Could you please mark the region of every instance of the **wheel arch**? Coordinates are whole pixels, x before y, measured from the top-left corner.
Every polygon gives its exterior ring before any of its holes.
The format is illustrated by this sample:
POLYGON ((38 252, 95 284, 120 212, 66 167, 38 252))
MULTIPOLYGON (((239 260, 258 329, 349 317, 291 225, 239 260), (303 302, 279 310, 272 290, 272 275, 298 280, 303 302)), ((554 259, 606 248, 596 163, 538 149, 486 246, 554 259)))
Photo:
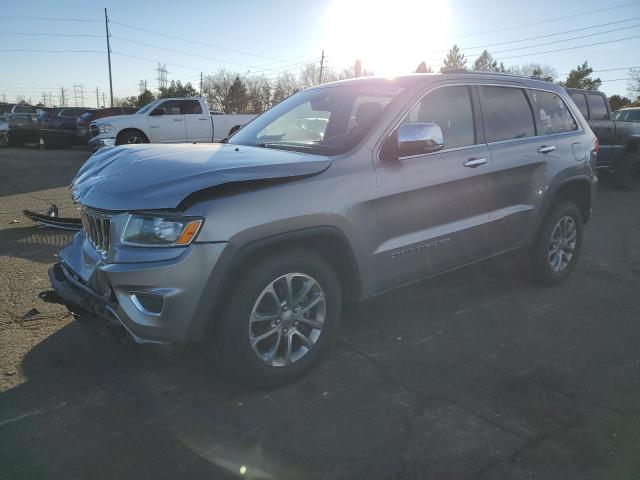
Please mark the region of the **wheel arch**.
POLYGON ((133 127, 127 127, 118 132, 116 136, 116 144, 120 144, 119 142, 121 138, 125 135, 129 133, 133 133, 135 132, 141 134, 149 143, 149 137, 144 131, 139 128, 133 127))
MULTIPOLYGON (((345 234, 339 228, 331 226, 320 226, 300 229, 281 233, 259 239, 242 246, 231 254, 231 258, 225 262, 224 270, 212 300, 208 305, 209 319, 202 325, 194 325, 195 329, 189 337, 200 338, 211 334, 225 304, 224 300, 228 295, 238 277, 246 270, 245 266, 250 265, 257 256, 267 255, 293 248, 303 248, 311 250, 321 255, 334 269, 340 281, 343 291, 343 298, 348 302, 358 301, 362 296, 362 274, 354 252, 345 234)), ((204 294, 211 295, 211 290, 204 294)))

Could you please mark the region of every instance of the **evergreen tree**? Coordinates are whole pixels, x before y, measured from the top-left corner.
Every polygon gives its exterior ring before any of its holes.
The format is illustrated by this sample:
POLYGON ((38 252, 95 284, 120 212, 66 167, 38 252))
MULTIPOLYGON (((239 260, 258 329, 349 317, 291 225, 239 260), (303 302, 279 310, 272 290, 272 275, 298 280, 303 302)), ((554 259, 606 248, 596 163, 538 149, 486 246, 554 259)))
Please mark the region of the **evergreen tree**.
POLYGON ((454 45, 447 54, 444 60, 443 65, 441 68, 441 72, 449 70, 462 69, 466 69, 466 65, 467 61, 464 54, 461 53, 459 47, 456 45, 454 45))
POLYGON ((416 70, 415 69, 415 73, 432 73, 432 71, 431 67, 426 65, 425 61, 422 61, 418 66, 416 70))
POLYGON ((249 100, 244 82, 237 76, 229 89, 227 97, 223 106, 225 113, 234 114, 245 113, 248 106, 249 100))
POLYGON ((485 49, 480 56, 474 61, 473 66, 473 70, 494 71, 500 71, 497 62, 493 58, 490 53, 485 49))
POLYGON ((600 86, 602 82, 600 78, 592 78, 589 76, 593 73, 593 69, 589 67, 586 61, 583 64, 574 69, 572 69, 564 82, 560 82, 561 85, 568 88, 577 88, 591 90, 597 90, 600 86))

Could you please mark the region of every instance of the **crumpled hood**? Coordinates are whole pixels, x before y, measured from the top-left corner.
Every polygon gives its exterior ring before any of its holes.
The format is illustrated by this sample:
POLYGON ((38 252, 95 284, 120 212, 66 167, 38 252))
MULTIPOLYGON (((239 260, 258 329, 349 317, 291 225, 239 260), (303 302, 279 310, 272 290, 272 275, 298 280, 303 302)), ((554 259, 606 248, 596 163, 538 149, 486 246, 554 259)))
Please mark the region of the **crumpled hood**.
POLYGON ((81 167, 71 185, 73 199, 86 206, 107 210, 134 210, 175 208, 189 195, 198 191, 227 183, 304 176, 320 173, 330 166, 331 161, 326 157, 272 149, 224 144, 176 144, 172 145, 132 145, 100 149, 81 167))

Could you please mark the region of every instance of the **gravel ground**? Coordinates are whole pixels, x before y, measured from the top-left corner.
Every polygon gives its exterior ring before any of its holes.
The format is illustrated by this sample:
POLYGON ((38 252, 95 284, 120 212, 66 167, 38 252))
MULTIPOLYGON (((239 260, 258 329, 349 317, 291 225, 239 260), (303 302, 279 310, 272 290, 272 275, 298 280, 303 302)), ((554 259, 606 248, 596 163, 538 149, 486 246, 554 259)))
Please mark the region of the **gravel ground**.
POLYGON ((196 349, 174 352, 131 346, 73 320, 62 306, 42 302, 37 294, 49 288, 46 271, 60 247, 71 239, 68 233, 35 227, 21 215, 22 208, 44 211, 54 201, 63 215, 75 215, 65 187, 88 154, 84 151, 1 149, 0 164, 0 478, 283 478, 369 479, 374 478, 485 479, 639 479, 640 470, 640 193, 615 192, 604 177, 578 266, 566 283, 550 289, 532 286, 517 275, 513 260, 487 262, 379 297, 345 320, 334 348, 321 366, 294 384, 272 391, 251 391, 232 386, 211 373, 196 349))

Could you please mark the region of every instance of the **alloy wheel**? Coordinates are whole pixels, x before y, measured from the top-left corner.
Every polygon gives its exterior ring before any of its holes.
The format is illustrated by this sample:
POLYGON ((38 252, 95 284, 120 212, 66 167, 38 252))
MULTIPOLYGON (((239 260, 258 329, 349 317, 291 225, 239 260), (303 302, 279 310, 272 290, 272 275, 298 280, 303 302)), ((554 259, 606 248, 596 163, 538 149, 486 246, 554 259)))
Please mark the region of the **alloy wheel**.
POLYGON ((575 252, 577 240, 577 227, 573 218, 569 216, 564 216, 558 221, 553 229, 549 245, 548 256, 549 265, 554 272, 558 273, 564 270, 570 264, 575 252))
POLYGON ((264 363, 273 367, 287 366, 300 360, 312 350, 320 337, 324 324, 326 313, 326 303, 325 294, 319 283, 308 275, 301 273, 288 273, 277 278, 264 288, 255 302, 249 318, 249 340, 253 353, 264 363))

